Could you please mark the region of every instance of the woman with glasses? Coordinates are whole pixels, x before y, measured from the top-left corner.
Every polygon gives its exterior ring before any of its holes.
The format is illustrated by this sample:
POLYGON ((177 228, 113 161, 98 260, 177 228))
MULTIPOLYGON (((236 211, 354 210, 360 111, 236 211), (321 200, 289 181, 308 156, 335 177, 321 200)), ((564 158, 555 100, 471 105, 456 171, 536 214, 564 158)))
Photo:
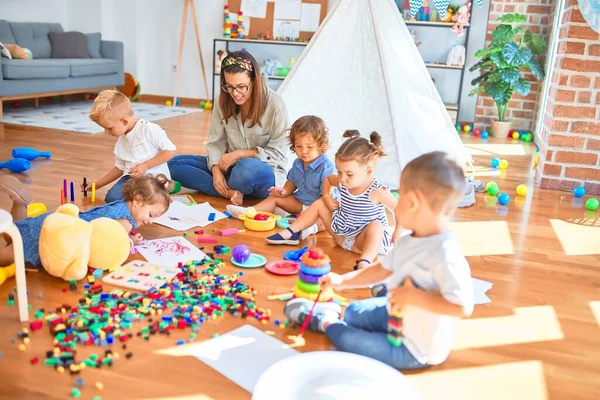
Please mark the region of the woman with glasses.
POLYGON ((256 61, 247 51, 231 52, 222 62, 220 79, 223 92, 212 113, 212 120, 206 145, 208 156, 186 155, 176 156, 168 163, 172 178, 180 182, 185 187, 210 195, 228 198, 234 205, 241 205, 244 194, 261 199, 268 197, 270 187, 283 185, 286 179, 287 157, 288 146, 286 136, 288 125, 287 110, 283 101, 274 91, 268 88, 261 75, 256 61))

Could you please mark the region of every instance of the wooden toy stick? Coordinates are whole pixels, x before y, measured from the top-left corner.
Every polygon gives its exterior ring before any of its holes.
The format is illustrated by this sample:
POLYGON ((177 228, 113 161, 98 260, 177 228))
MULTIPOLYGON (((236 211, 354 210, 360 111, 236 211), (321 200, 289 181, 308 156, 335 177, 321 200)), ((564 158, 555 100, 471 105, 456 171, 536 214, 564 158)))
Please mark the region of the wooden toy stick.
POLYGON ((84 197, 87 197, 87 180, 85 176, 83 179, 83 185, 84 189, 83 191, 84 197))
POLYGON ((65 201, 65 198, 63 189, 61 187, 60 200, 60 204, 63 205, 65 201))
POLYGON ((96 189, 96 185, 94 181, 92 184, 92 198, 91 200, 93 204, 95 201, 96 189))
POLYGON ((67 180, 65 179, 63 179, 63 194, 66 199, 67 196, 67 180))
POLYGON ((74 197, 74 182, 71 181, 70 184, 70 196, 71 202, 74 202, 75 198, 74 197))
POLYGON ((320 295, 321 297, 322 290, 319 290, 319 292, 315 301, 309 313, 305 319, 300 331, 298 335, 299 337, 303 336, 304 333, 312 316, 315 307, 319 301, 320 295))

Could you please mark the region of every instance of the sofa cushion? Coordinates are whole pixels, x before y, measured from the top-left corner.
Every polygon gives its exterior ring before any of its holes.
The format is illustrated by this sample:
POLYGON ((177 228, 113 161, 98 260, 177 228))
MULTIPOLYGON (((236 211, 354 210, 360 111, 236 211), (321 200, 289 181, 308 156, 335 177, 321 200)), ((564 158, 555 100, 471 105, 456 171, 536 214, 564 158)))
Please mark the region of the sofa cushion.
POLYGON ((15 44, 16 42, 11 30, 9 23, 5 20, 0 20, 0 42, 11 44, 15 44))
POLYGON ((69 59, 63 60, 70 64, 70 76, 73 77, 89 76, 113 74, 119 72, 119 64, 118 60, 97 58, 97 59, 91 58, 93 59, 69 59))
POLYGON ((51 58, 71 59, 88 58, 88 42, 86 36, 80 32, 49 32, 48 35, 51 45, 51 58))
POLYGON ((4 79, 32 79, 65 78, 69 77, 70 69, 70 64, 62 60, 41 59, 33 60, 14 60, 2 59, 2 72, 4 79))
POLYGON ((89 33, 84 35, 87 37, 88 54, 89 58, 101 58, 101 33, 89 33))
POLYGON ((39 59, 50 58, 51 54, 51 50, 50 41, 48 37, 48 32, 62 32, 63 30, 60 24, 56 23, 31 23, 11 22, 9 23, 13 35, 16 40, 16 44, 22 47, 30 49, 34 59, 39 59))

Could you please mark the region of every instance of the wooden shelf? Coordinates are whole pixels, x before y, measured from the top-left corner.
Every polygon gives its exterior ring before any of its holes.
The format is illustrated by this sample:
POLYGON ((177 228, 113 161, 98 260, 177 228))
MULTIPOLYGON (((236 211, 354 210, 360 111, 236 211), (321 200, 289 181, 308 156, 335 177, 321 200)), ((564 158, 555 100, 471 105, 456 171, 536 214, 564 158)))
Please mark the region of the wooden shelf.
POLYGON ((286 45, 301 46, 305 46, 309 43, 307 42, 281 41, 282 40, 270 40, 248 39, 232 39, 220 38, 216 38, 213 40, 218 41, 236 43, 236 42, 241 43, 246 43, 267 44, 286 45))
POLYGON ((450 111, 458 111, 458 104, 447 103, 446 105, 445 103, 445 108, 450 111))
MULTIPOLYGON (((451 22, 423 21, 404 21, 406 25, 419 26, 440 27, 450 27, 455 23, 451 22)), ((469 26, 470 25, 466 25, 463 27, 468 28, 469 26)))
POLYGON ((452 66, 454 65, 449 66, 445 64, 435 63, 425 63, 425 65, 429 68, 448 69, 459 70, 463 70, 464 68, 464 66, 452 66))

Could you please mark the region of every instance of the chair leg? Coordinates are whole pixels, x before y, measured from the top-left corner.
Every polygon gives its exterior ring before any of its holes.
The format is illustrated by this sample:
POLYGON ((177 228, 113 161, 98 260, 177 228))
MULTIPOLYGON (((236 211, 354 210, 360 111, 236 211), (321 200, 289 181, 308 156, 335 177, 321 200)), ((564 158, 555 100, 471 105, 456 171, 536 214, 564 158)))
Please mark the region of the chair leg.
POLYGON ((26 281, 23 246, 22 238, 16 225, 12 224, 5 232, 11 237, 14 252, 15 262, 15 270, 17 289, 17 295, 19 311, 19 317, 22 323, 23 322, 29 321, 28 303, 26 281))
POLYGON ((4 118, 3 117, 3 100, 0 96, 0 119, 4 118))
POLYGON ((34 98, 34 107, 37 108, 39 107, 39 98, 35 97, 37 98, 34 98))

